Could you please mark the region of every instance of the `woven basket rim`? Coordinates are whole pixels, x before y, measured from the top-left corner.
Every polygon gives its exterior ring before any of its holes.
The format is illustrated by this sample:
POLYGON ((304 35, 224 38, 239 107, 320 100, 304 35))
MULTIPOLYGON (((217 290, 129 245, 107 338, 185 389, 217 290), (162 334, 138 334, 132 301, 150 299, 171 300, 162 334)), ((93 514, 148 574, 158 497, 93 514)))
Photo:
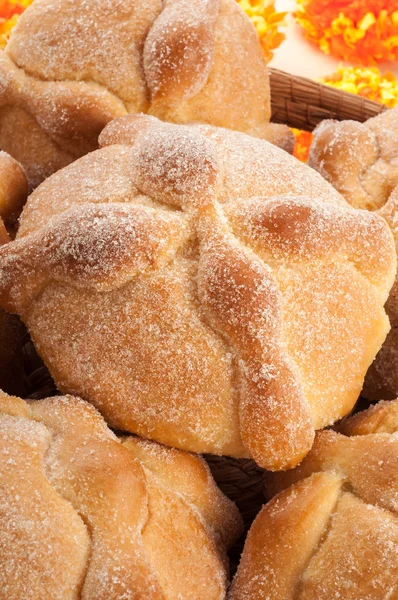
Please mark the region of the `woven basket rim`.
POLYGON ((300 129, 311 131, 322 121, 326 119, 343 120, 352 120, 363 122, 389 109, 382 104, 368 99, 362 96, 338 89, 302 76, 295 75, 273 68, 269 68, 271 95, 271 121, 288 125, 300 129))

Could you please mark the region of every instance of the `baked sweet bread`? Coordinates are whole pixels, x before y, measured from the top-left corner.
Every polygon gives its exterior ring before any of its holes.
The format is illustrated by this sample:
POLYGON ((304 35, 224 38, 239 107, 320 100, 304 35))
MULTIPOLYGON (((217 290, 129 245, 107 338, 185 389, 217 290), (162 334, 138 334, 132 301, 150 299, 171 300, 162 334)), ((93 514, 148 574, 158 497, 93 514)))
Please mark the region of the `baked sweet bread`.
POLYGON ((201 458, 132 437, 120 440, 110 431, 97 411, 84 401, 71 397, 58 397, 30 403, 2 394, 0 398, 0 598, 10 600, 66 600, 78 598, 85 600, 124 600, 128 599, 163 600, 224 600, 226 591, 227 569, 226 549, 241 532, 241 520, 235 505, 222 494, 215 484, 205 463, 201 458))
POLYGON ((21 17, 4 52, 0 53, 0 147, 16 157, 26 169, 31 185, 35 186, 52 173, 97 147, 97 138, 104 126, 114 118, 131 113, 146 112, 168 121, 180 123, 201 122, 243 131, 274 141, 291 151, 294 137, 287 126, 270 124, 270 97, 267 67, 256 31, 235 0, 123 0, 42 0, 32 4, 21 17))
MULTIPOLYGON (((310 153, 309 164, 321 173, 346 199, 354 207, 375 212, 386 219, 392 230, 397 248, 398 242, 398 108, 386 111, 362 124, 352 121, 339 122, 325 121, 318 126, 314 133, 314 139, 310 153)), ((386 310, 391 322, 392 328, 383 346, 369 371, 365 381, 363 395, 372 400, 393 399, 398 396, 398 283, 396 279, 386 305, 386 310)))
POLYGON ((236 132, 205 126, 183 126, 164 123, 148 116, 128 116, 109 124, 101 136, 102 148, 55 174, 34 191, 24 209, 17 240, 0 251, 0 305, 21 315, 39 352, 61 391, 76 394, 94 403, 112 427, 187 450, 254 458, 263 468, 282 469, 296 465, 311 448, 315 430, 336 421, 352 409, 360 391, 365 373, 390 328, 383 307, 396 272, 393 236, 382 218, 350 207, 318 174, 270 143, 236 132))
POLYGON ((398 597, 398 401, 384 402, 346 421, 341 427, 341 434, 331 430, 317 433, 314 447, 297 469, 289 472, 269 475, 268 490, 272 492, 283 490, 261 510, 249 532, 238 570, 230 591, 229 600, 378 600, 398 597))

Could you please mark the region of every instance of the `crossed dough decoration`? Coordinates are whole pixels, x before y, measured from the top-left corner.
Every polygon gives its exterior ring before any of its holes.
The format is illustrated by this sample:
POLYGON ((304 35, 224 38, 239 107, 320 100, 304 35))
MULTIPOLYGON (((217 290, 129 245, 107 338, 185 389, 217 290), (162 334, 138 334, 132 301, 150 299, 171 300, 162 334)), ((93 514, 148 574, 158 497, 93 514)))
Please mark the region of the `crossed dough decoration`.
POLYGON ((364 376, 390 328, 383 307, 395 275, 395 247, 389 227, 379 216, 352 208, 318 175, 273 145, 240 133, 204 126, 182 126, 163 123, 150 116, 129 116, 112 122, 101 135, 102 148, 47 179, 31 196, 24 211, 17 240, 0 250, 0 305, 21 315, 61 391, 76 394, 94 403, 111 426, 190 451, 252 457, 263 467, 274 470, 295 466, 311 448, 315 430, 333 422, 351 410, 361 390, 364 376))
POLYGON ((255 520, 248 535, 238 571, 230 591, 229 600, 343 600, 397 598, 398 590, 398 400, 379 404, 343 422, 339 433, 330 430, 317 433, 314 446, 300 466, 289 472, 269 475, 267 489, 272 494, 284 490, 265 506, 255 520))
POLYGON ((98 147, 97 137, 109 121, 129 113, 146 112, 167 121, 181 123, 200 122, 234 129, 269 139, 292 151, 294 138, 287 126, 270 124, 270 97, 268 72, 257 34, 251 22, 234 0, 63 0, 42 0, 32 4, 24 13, 13 31, 5 52, 0 52, 0 147, 18 159, 25 167, 31 186, 35 187, 52 173, 98 147))
MULTIPOLYGON (((386 111, 362 124, 352 121, 339 122, 325 121, 318 126, 314 133, 314 141, 311 148, 309 164, 314 168, 340 192, 353 207, 373 211, 386 219, 393 233, 396 245, 398 249, 398 108, 386 111)), ((398 279, 396 279, 385 307, 392 327, 386 341, 370 369, 366 379, 363 394, 370 399, 395 399, 398 395, 398 279)))

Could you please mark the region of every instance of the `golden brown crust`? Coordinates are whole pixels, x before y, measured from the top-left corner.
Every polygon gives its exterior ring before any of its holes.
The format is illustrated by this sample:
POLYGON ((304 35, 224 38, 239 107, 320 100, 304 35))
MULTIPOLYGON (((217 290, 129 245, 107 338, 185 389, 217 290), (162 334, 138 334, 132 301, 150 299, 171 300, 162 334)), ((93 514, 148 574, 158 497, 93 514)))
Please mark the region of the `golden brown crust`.
POLYGON ((23 165, 29 182, 29 187, 33 189, 53 173, 72 162, 75 157, 67 152, 60 149, 47 133, 43 130, 33 116, 20 107, 7 105, 0 108, 0 147, 7 152, 23 165))
POLYGON ((10 240, 9 234, 8 233, 5 227, 3 220, 0 217, 0 245, 2 245, 9 242, 10 240))
POLYGON ((233 542, 241 527, 237 509, 219 492, 211 478, 201 476, 201 461, 177 451, 163 449, 150 442, 141 447, 142 462, 133 449, 134 443, 121 444, 93 407, 74 397, 59 397, 22 405, 20 400, 4 396, 0 397, 0 427, 4 443, 0 474, 2 490, 9 487, 12 492, 2 499, 3 515, 0 526, 4 550, 0 555, 2 588, 10 600, 25 598, 105 600, 121 600, 125 598, 173 600, 177 597, 188 600, 222 599, 225 595, 226 575, 224 564, 226 547, 212 524, 217 521, 220 532, 232 523, 235 528, 228 542, 233 542), (163 480, 182 468, 192 481, 191 494, 186 495, 183 488, 164 486, 163 480), (194 480, 202 496, 208 498, 207 511, 198 512, 194 480), (147 471, 143 465, 163 455, 155 470, 147 471), (30 519, 30 527, 23 535, 24 519, 30 519), (48 515, 44 525, 40 520, 46 510, 48 515), (171 461, 167 461, 167 453, 172 453, 171 461))
POLYGON ((71 3, 66 0, 42 0, 25 11, 13 33, 5 51, 0 53, 0 69, 3 85, 0 95, 0 147, 13 155, 24 165, 32 188, 53 172, 97 147, 97 138, 104 126, 114 118, 131 113, 148 112, 164 120, 179 123, 205 122, 250 133, 291 149, 292 134, 285 126, 270 125, 270 98, 267 68, 256 31, 235 0, 147 0, 139 2, 128 0, 121 9, 118 0, 81 0, 71 3), (242 86, 242 73, 246 79, 242 86))
POLYGON ((338 431, 348 436, 355 435, 365 435, 375 433, 394 433, 398 431, 398 401, 381 401, 375 405, 366 410, 356 414, 348 419, 343 419, 338 426, 338 431))
POLYGON ((20 164, 13 158, 4 152, 0 151, 0 244, 5 243, 7 240, 4 235, 3 221, 6 228, 13 237, 15 236, 17 220, 28 196, 28 182, 24 171, 20 164))
MULTIPOLYGON (((316 169, 355 207, 374 211, 387 220, 393 233, 396 245, 398 248, 398 167, 398 109, 392 109, 362 124, 350 121, 341 122, 326 121, 317 127, 310 155, 309 164, 316 169)), ((363 391, 365 397, 375 400, 395 398, 398 394, 398 364, 397 360, 398 336, 397 324, 398 320, 398 285, 396 280, 386 306, 386 311, 390 319, 392 327, 386 341, 368 372, 363 391)))
POLYGON ((396 558, 398 550, 398 456, 397 419, 398 401, 382 403, 343 422, 339 428, 345 435, 332 431, 318 432, 313 448, 301 464, 293 471, 267 475, 267 494, 278 494, 261 511, 249 532, 239 568, 231 589, 230 600, 327 600, 368 598, 372 600, 396 596, 398 592, 398 564, 396 558))
POLYGON ((207 4, 201 0, 193 0, 188 3, 184 0, 169 0, 164 3, 164 8, 154 23, 145 41, 143 58, 146 80, 150 91, 152 103, 152 110, 156 110, 156 104, 159 100, 161 104, 167 102, 174 104, 191 98, 202 90, 210 74, 214 60, 214 30, 219 11, 219 0, 207 4))
POLYGON ((340 494, 342 482, 340 476, 327 473, 316 473, 311 477, 298 483, 293 487, 283 492, 264 506, 255 520, 248 534, 240 564, 229 593, 228 600, 290 600, 296 598, 302 574, 326 531, 331 512, 333 512, 340 494))
POLYGON ((206 462, 198 456, 147 441, 137 437, 130 436, 123 439, 123 443, 140 461, 144 468, 152 473, 160 484, 174 491, 184 495, 185 499, 195 506, 208 524, 217 535, 224 546, 230 547, 241 531, 241 521, 238 514, 230 510, 230 501, 224 496, 216 485, 206 462), (192 475, 187 477, 188 472, 192 475))
POLYGON ((49 178, 32 194, 22 217, 18 240, 1 253, 0 296, 2 305, 23 315, 38 348, 61 390, 80 394, 94 403, 114 427, 191 451, 250 456, 269 469, 282 469, 297 464, 309 450, 316 429, 331 423, 350 411, 361 389, 363 376, 386 335, 388 324, 383 308, 395 270, 395 250, 390 230, 379 216, 351 209, 319 176, 272 145, 240 133, 198 125, 187 127, 162 123, 150 116, 133 116, 113 122, 100 137, 104 147, 49 178))

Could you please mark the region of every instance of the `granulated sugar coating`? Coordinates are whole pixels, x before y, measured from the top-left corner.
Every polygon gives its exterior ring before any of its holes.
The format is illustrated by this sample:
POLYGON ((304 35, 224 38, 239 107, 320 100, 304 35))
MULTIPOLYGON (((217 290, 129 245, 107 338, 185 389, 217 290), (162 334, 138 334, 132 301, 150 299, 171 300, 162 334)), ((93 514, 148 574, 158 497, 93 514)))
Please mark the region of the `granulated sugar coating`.
POLYGON ((238 571, 227 600, 394 600, 398 595, 398 400, 381 404, 342 422, 341 430, 345 435, 331 431, 318 432, 312 449, 300 466, 291 471, 267 475, 266 488, 269 496, 281 492, 263 508, 252 525, 248 535, 238 571))
POLYGON ((192 455, 128 437, 121 443, 92 406, 74 397, 60 397, 29 403, 0 393, 0 599, 5 600, 168 600, 224 600, 226 592, 226 550, 241 533, 241 521, 236 507, 217 488, 204 461, 192 455))
POLYGON ((115 118, 132 113, 145 112, 167 121, 178 123, 207 123, 246 132, 271 141, 293 151, 293 135, 287 126, 270 124, 270 97, 268 71, 258 36, 250 20, 234 0, 42 0, 32 4, 21 16, 0 59, 0 146, 18 159, 25 167, 32 187, 36 186, 53 172, 98 147, 98 136, 106 124, 115 118))
POLYGON ((99 142, 105 146, 49 178, 31 195, 22 217, 18 239, 0 251, 0 304, 22 315, 38 350, 48 366, 60 390, 82 396, 98 408, 111 426, 190 451, 252 457, 262 466, 274 471, 298 464, 311 447, 315 429, 329 425, 350 411, 360 392, 366 370, 382 344, 389 327, 383 308, 395 274, 395 252, 392 234, 379 216, 352 208, 320 176, 273 145, 240 133, 198 125, 191 127, 165 124, 149 116, 128 116, 107 126, 99 142))
MULTIPOLYGON (((354 207, 373 211, 386 219, 393 233, 396 245, 398 249, 398 109, 391 109, 362 124, 351 121, 342 122, 324 121, 316 130, 309 161, 310 165, 319 171, 346 199, 354 207)), ((386 311, 393 326, 380 352, 371 367, 365 381, 363 395, 370 399, 395 399, 398 395, 398 335, 396 327, 398 320, 398 285, 396 280, 386 305, 386 311)))

